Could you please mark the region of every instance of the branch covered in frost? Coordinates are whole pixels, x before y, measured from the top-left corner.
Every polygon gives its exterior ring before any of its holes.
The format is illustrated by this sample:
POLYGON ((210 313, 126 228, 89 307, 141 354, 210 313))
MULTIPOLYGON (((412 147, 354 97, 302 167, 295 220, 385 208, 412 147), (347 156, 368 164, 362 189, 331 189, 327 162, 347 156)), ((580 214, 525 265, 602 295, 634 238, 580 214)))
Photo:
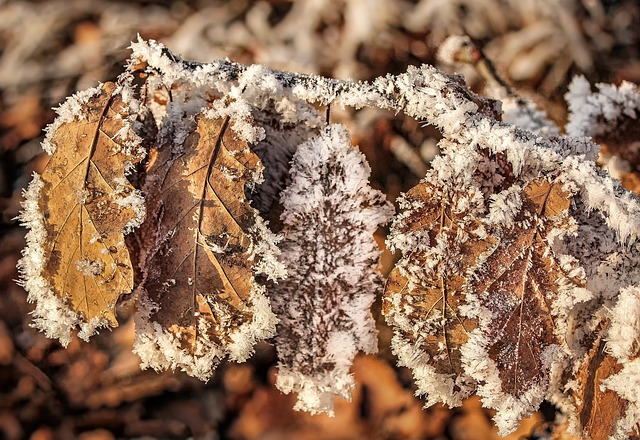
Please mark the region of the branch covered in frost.
POLYGON ((474 44, 468 36, 449 36, 440 47, 437 54, 438 60, 446 64, 454 65, 465 64, 471 65, 483 78, 486 82, 486 93, 502 102, 503 120, 527 130, 545 135, 559 135, 559 129, 556 124, 547 118, 546 112, 539 110, 534 103, 521 97, 500 77, 491 61, 484 55, 483 51, 474 44))
MULTIPOLYGON (((598 147, 586 138, 546 137, 500 121, 499 102, 481 97, 468 90, 460 76, 446 74, 431 66, 409 67, 406 73, 381 77, 371 82, 354 82, 275 70, 259 65, 246 66, 226 60, 220 60, 207 64, 181 60, 156 41, 140 41, 132 44, 133 51, 131 69, 144 70, 150 74, 159 76, 163 84, 168 88, 177 83, 191 83, 194 89, 214 90, 226 99, 236 101, 231 111, 248 103, 255 106, 272 97, 294 101, 304 100, 311 103, 330 104, 360 108, 368 106, 404 112, 413 117, 438 127, 446 138, 458 145, 478 145, 494 153, 506 153, 517 174, 525 162, 538 163, 542 170, 566 165, 583 167, 580 186, 585 198, 589 200, 588 208, 606 211, 607 217, 613 210, 624 209, 629 214, 640 210, 636 202, 623 207, 619 203, 612 205, 602 203, 604 199, 617 199, 616 189, 612 187, 601 188, 589 185, 589 181, 595 181, 595 166, 588 162, 596 159, 598 147)), ((250 134, 245 138, 250 141, 256 140, 257 134, 250 134)))

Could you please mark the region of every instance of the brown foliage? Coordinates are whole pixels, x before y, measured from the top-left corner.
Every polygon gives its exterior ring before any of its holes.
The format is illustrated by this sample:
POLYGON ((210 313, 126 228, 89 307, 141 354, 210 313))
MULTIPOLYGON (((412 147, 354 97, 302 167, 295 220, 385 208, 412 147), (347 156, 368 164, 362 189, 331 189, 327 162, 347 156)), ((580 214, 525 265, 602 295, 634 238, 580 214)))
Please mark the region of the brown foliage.
POLYGON ((157 231, 155 246, 142 265, 147 275, 144 284, 150 299, 159 306, 152 319, 179 338, 184 348, 193 349, 199 337, 198 317, 204 317, 210 324, 206 337, 217 344, 226 344, 231 331, 252 319, 252 314, 246 302, 253 288, 252 262, 249 258, 252 240, 247 235, 255 223, 255 212, 244 199, 244 185, 260 165, 258 157, 230 130, 228 118, 214 120, 199 116, 196 131, 187 138, 183 151, 177 156, 170 146, 160 147, 148 164, 147 179, 157 186, 157 199, 148 201, 154 216, 143 227, 157 231))
POLYGON ((115 304, 120 294, 130 292, 133 287, 133 273, 123 234, 124 227, 139 215, 133 207, 123 201, 134 189, 125 179, 125 163, 138 163, 142 158, 118 143, 118 134, 123 128, 123 119, 129 113, 120 96, 114 94, 116 84, 106 83, 99 94, 90 99, 84 108, 83 119, 65 123, 53 134, 52 143, 59 146, 42 174, 43 187, 38 201, 44 220, 47 238, 43 245, 46 263, 42 275, 50 284, 55 295, 69 303, 69 307, 87 322, 97 318, 108 321, 110 326, 118 326, 114 313, 115 304))
MULTIPOLYGON (((465 297, 464 285, 466 272, 477 264, 479 256, 495 243, 492 237, 480 237, 472 231, 478 230, 479 222, 475 219, 468 220, 469 211, 457 212, 453 211, 461 194, 438 187, 423 181, 407 193, 407 200, 412 203, 416 202, 421 203, 421 208, 414 210, 400 229, 402 233, 428 231, 431 246, 435 247, 438 241, 446 241, 448 254, 434 270, 423 277, 420 284, 410 288, 408 280, 397 267, 390 274, 385 291, 385 297, 390 301, 385 301, 383 313, 390 316, 393 302, 392 297, 397 294, 401 294, 402 302, 411 304, 413 312, 408 317, 411 321, 422 322, 434 320, 436 328, 425 338, 420 338, 410 332, 403 332, 405 337, 414 343, 418 343, 431 357, 430 363, 437 373, 455 376, 462 373, 462 367, 459 349, 467 340, 467 333, 475 328, 477 324, 475 320, 461 316, 458 309, 464 303, 465 297)), ((428 257, 424 253, 416 252, 407 257, 419 266, 425 264, 428 257)))
POLYGON ((584 363, 577 375, 577 388, 573 395, 574 400, 577 407, 580 427, 583 431, 583 438, 591 440, 610 438, 616 431, 616 422, 623 417, 627 408, 628 402, 620 398, 616 392, 602 388, 602 381, 619 372, 623 368, 614 357, 605 352, 605 341, 603 337, 607 325, 605 324, 598 329, 598 336, 584 363))
POLYGON ((554 228, 563 227, 566 223, 570 199, 559 183, 551 183, 545 180, 535 180, 525 187, 522 196, 523 206, 511 229, 500 232, 501 238, 497 247, 490 252, 483 264, 471 279, 469 287, 472 291, 478 292, 481 304, 492 312, 493 318, 484 332, 489 343, 487 348, 490 358, 495 362, 499 372, 503 391, 517 397, 540 382, 549 373, 544 371, 542 353, 549 345, 562 343, 556 335, 552 306, 558 295, 558 281, 563 274, 547 240, 547 234, 554 228))

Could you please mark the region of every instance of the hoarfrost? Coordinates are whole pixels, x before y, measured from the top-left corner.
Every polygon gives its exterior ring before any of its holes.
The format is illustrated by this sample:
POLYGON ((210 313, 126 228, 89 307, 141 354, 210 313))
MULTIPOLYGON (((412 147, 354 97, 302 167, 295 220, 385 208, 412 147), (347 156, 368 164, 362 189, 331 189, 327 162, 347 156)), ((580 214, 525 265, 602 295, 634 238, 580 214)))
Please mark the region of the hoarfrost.
POLYGON ((354 383, 349 372, 356 352, 374 353, 377 349, 376 330, 370 307, 382 282, 375 271, 380 252, 373 238, 374 230, 389 219, 392 209, 383 194, 368 187, 369 168, 364 156, 354 148, 343 126, 331 125, 298 147, 292 162, 291 183, 282 193, 284 227, 280 247, 290 277, 269 289, 274 311, 280 320, 275 340, 278 354, 278 372, 277 386, 285 393, 298 392, 296 409, 333 414, 333 395, 348 399, 354 383))
POLYGON ((620 372, 602 381, 602 387, 614 391, 623 399, 627 401, 627 405, 624 417, 617 421, 616 426, 616 432, 611 436, 611 440, 625 440, 629 438, 629 433, 633 431, 637 432, 640 426, 640 356, 634 359, 625 363, 620 372))
MULTIPOLYGON (((279 361, 278 387, 285 392, 298 392, 297 409, 332 413, 334 396, 348 398, 354 382, 349 371, 357 351, 376 351, 376 329, 369 309, 382 282, 374 270, 380 253, 372 236, 377 226, 387 221, 392 212, 383 195, 367 186, 370 171, 365 159, 353 146, 343 126, 326 126, 311 103, 359 107, 370 106, 402 112, 439 128, 445 138, 439 144, 444 155, 436 158, 423 184, 433 184, 459 223, 449 238, 420 228, 399 232, 425 204, 402 195, 398 200, 402 211, 395 218, 387 246, 404 254, 397 267, 407 286, 385 299, 393 312, 386 318, 396 327, 391 345, 401 364, 411 368, 420 394, 425 394, 427 405, 440 401, 454 406, 476 389, 485 406, 497 409, 495 421, 503 435, 513 430, 520 418, 533 412, 543 398, 559 397, 560 370, 565 366, 575 373, 576 365, 564 365, 567 355, 582 360, 589 336, 604 319, 612 318, 606 349, 625 364, 622 370, 604 383, 630 403, 625 419, 620 421, 618 439, 640 419, 638 349, 640 286, 640 203, 593 164, 599 148, 586 137, 602 135, 623 119, 637 120, 640 97, 637 87, 627 82, 618 87, 599 84, 594 94, 584 78, 575 78, 567 95, 571 114, 566 137, 533 104, 519 97, 494 77, 493 92, 503 103, 470 93, 460 76, 447 75, 430 66, 410 67, 405 74, 380 78, 366 84, 277 71, 260 65, 244 66, 225 60, 202 64, 181 60, 156 41, 132 43, 131 66, 146 62, 152 90, 173 90, 171 103, 147 102, 159 127, 157 143, 178 158, 200 112, 212 118, 230 117, 235 134, 250 143, 267 167, 254 172, 247 190, 255 208, 266 216, 279 202, 285 207, 281 219, 259 219, 248 233, 254 239, 247 255, 256 262, 252 273, 269 278, 268 289, 255 284, 247 301, 253 318, 229 334, 224 345, 205 336, 212 323, 194 309, 198 337, 192 352, 185 350, 180 339, 149 318, 157 309, 143 289, 138 291, 137 335, 134 351, 140 355, 143 367, 181 369, 206 381, 224 355, 241 362, 251 355, 256 340, 273 336, 278 317, 276 339, 279 361), (490 358, 487 324, 513 308, 514 299, 491 298, 493 309, 470 286, 483 275, 488 257, 515 227, 541 227, 542 221, 533 215, 523 217, 522 189, 540 179, 560 185, 574 203, 561 228, 546 229, 544 256, 558 263, 557 294, 548 309, 559 322, 552 333, 563 342, 543 347, 540 378, 517 397, 504 391, 498 363, 490 358), (461 316, 479 322, 459 351, 465 371, 442 375, 430 363, 443 357, 443 346, 428 354, 421 345, 447 318, 440 310, 420 321, 411 318, 422 307, 408 295, 429 275, 455 273, 458 247, 484 245, 472 267, 465 268, 464 300, 457 306, 461 316), (411 261, 419 253, 425 261, 411 261), (302 340, 309 348, 301 351, 302 340)), ((30 228, 19 267, 31 301, 37 300, 34 324, 67 345, 76 326, 84 338, 108 323, 98 318, 85 322, 54 295, 42 274, 45 231, 37 199, 43 183, 37 174, 27 190, 20 220, 30 228)), ((83 118, 81 107, 102 89, 98 87, 73 96, 58 109, 59 118, 48 129, 43 148, 52 155, 56 148, 49 139, 62 124, 83 118)), ((144 219, 144 204, 139 191, 122 192, 117 204, 133 207, 137 215, 125 228, 127 233, 144 219)), ((117 135, 125 148, 140 148, 132 114, 117 135)), ((455 60, 469 41, 457 36, 443 45, 440 55, 455 60)), ((100 268, 88 261, 77 262, 82 274, 95 274, 100 268)), ((141 111, 126 85, 119 91, 132 109, 141 111)), ((216 303, 210 304, 224 327, 231 316, 216 303)), ((148 180, 146 190, 159 183, 148 180)))
POLYGON ((637 120, 640 113, 640 91, 637 85, 625 81, 619 86, 601 83, 596 85, 598 92, 591 92, 591 86, 583 76, 575 76, 565 97, 569 108, 569 120, 566 127, 567 134, 575 137, 588 136, 595 137, 616 128, 620 120, 628 118, 637 120))
POLYGON ((639 354, 640 348, 640 287, 632 286, 620 290, 616 304, 611 311, 611 324, 607 336, 607 342, 606 347, 607 351, 615 357, 624 362, 628 361, 639 354))
POLYGON ((78 120, 81 121, 85 116, 83 108, 91 98, 100 94, 103 89, 102 82, 95 87, 82 91, 77 92, 55 109, 57 116, 53 123, 49 124, 45 130, 45 137, 41 145, 44 151, 52 157, 57 147, 52 141, 52 137, 62 125, 78 120))
POLYGON ((53 292, 49 283, 42 275, 45 266, 44 243, 47 239, 47 233, 44 224, 43 214, 40 210, 38 201, 40 192, 44 184, 39 175, 34 172, 33 179, 24 193, 23 209, 19 217, 22 224, 28 228, 26 239, 27 244, 22 253, 22 257, 18 264, 22 280, 21 284, 28 293, 27 301, 37 303, 32 313, 34 326, 43 331, 47 337, 58 339, 65 348, 71 340, 72 332, 74 328, 82 323, 82 319, 74 312, 53 292))
POLYGON ((190 375, 208 381, 213 373, 213 369, 224 355, 222 350, 208 339, 206 330, 209 325, 205 318, 198 317, 197 324, 203 336, 197 340, 193 354, 183 349, 179 340, 171 333, 167 331, 158 323, 149 318, 151 313, 157 309, 157 305, 153 304, 144 294, 138 293, 138 310, 135 316, 136 336, 133 348, 133 353, 137 354, 141 360, 140 368, 145 369, 151 367, 157 371, 180 369, 190 375))

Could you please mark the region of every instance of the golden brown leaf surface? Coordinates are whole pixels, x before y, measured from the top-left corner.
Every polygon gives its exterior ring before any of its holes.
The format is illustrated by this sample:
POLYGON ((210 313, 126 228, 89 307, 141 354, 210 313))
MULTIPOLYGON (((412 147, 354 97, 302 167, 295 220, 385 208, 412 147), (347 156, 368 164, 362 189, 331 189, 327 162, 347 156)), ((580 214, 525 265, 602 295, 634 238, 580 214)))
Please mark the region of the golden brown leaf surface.
POLYGON ((156 206, 156 218, 150 223, 157 229, 156 250, 148 255, 145 262, 146 280, 144 286, 150 299, 160 307, 150 318, 179 339, 182 348, 193 351, 200 336, 199 318, 204 318, 208 324, 206 339, 219 345, 227 344, 229 332, 252 320, 253 315, 246 302, 253 288, 252 263, 249 259, 252 240, 247 235, 255 223, 255 212, 245 200, 244 187, 260 164, 257 156, 249 150, 247 143, 239 140, 229 127, 229 119, 212 119, 198 117, 196 131, 189 136, 179 155, 169 146, 160 149, 149 165, 147 178, 157 183, 158 198, 150 203, 156 206))
POLYGON ((517 397, 533 387, 548 380, 542 359, 544 350, 551 345, 563 343, 556 336, 552 305, 558 295, 558 282, 563 273, 547 241, 547 235, 552 229, 564 227, 570 202, 569 194, 562 190, 561 184, 540 180, 536 180, 527 185, 522 192, 522 208, 512 227, 494 232, 500 239, 499 245, 487 256, 483 264, 470 280, 469 289, 478 294, 482 305, 492 312, 492 319, 483 331, 488 344, 487 349, 489 357, 495 362, 500 376, 502 391, 517 397))
POLYGON ((96 318, 106 320, 110 326, 118 326, 114 313, 115 304, 120 294, 130 292, 133 286, 133 275, 128 251, 124 243, 123 231, 128 223, 138 216, 135 210, 122 200, 135 189, 125 179, 125 162, 134 163, 142 160, 119 142, 117 134, 123 127, 123 117, 127 117, 127 109, 119 95, 113 95, 116 86, 112 83, 106 83, 99 94, 91 98, 83 109, 83 119, 65 123, 58 128, 51 139, 58 147, 42 175, 43 187, 40 193, 39 204, 44 220, 47 238, 43 245, 46 263, 42 276, 49 282, 55 295, 68 302, 70 308, 88 322, 96 318))
POLYGON ((599 334, 583 365, 577 376, 577 388, 574 392, 573 397, 577 407, 580 426, 583 431, 583 438, 591 440, 610 438, 616 431, 616 422, 624 416, 628 402, 620 398, 615 391, 600 388, 603 380, 619 372, 623 368, 614 357, 605 352, 605 341, 603 337, 604 329, 600 329, 599 334))
MULTIPOLYGON (((469 217, 469 211, 453 212, 452 207, 456 205, 459 194, 422 182, 407 193, 407 200, 412 203, 419 202, 421 207, 413 211, 400 228, 401 233, 428 231, 431 247, 435 247, 438 241, 446 241, 446 255, 440 256, 434 270, 425 272, 418 283, 410 288, 408 279, 397 266, 390 274, 385 290, 384 314, 389 317, 394 313, 402 313, 395 310, 393 296, 400 295, 400 311, 407 304, 412 312, 407 317, 411 322, 422 326, 419 332, 405 330, 396 328, 411 344, 417 344, 430 355, 429 364, 440 374, 456 376, 462 373, 460 347, 467 342, 467 333, 476 327, 476 321, 460 315, 459 308, 464 302, 465 296, 463 290, 467 270, 477 264, 479 255, 488 249, 493 241, 490 237, 481 238, 474 232, 480 224, 477 220, 469 217)), ((425 266, 429 256, 422 252, 415 252, 407 256, 412 265, 425 266)))

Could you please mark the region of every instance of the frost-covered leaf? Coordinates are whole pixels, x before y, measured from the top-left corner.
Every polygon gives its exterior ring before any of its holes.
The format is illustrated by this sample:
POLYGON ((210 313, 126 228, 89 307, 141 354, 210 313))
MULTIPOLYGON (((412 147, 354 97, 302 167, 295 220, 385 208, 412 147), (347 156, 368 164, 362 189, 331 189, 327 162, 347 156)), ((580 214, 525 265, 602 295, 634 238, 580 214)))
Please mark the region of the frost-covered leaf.
POLYGON ((479 328, 474 333, 473 341, 463 350, 467 372, 479 382, 478 391, 487 406, 497 408, 496 423, 503 432, 516 427, 520 418, 534 411, 548 392, 550 386, 553 364, 561 361, 563 339, 558 335, 556 302, 571 287, 581 288, 584 283, 580 278, 568 278, 551 246, 555 236, 562 235, 561 230, 570 228, 572 223, 568 214, 571 197, 556 180, 537 179, 529 183, 520 193, 521 207, 511 224, 490 228, 490 233, 499 240, 498 245, 484 256, 483 263, 470 273, 467 289, 477 296, 477 307, 472 313, 480 318, 479 328))
POLYGON ((298 392, 296 408, 312 412, 333 412, 333 397, 349 398, 354 382, 350 372, 356 352, 374 353, 377 349, 377 333, 370 309, 382 281, 376 272, 380 251, 372 235, 379 225, 387 222, 393 211, 382 193, 368 186, 370 170, 365 158, 352 144, 345 127, 331 124, 318 135, 299 146, 292 162, 291 183, 282 193, 281 200, 284 207, 281 249, 289 277, 269 289, 274 311, 279 319, 275 341, 278 357, 278 375, 276 385, 285 393, 298 392))
POLYGON ((413 369, 419 393, 426 394, 427 405, 440 401, 455 407, 476 388, 474 381, 464 374, 461 362, 460 347, 467 342, 467 334, 476 327, 476 321, 461 314, 460 307, 464 304, 465 294, 463 288, 467 271, 476 265, 481 254, 494 244, 495 240, 486 236, 477 218, 484 208, 484 200, 480 191, 461 192, 446 186, 437 186, 430 182, 435 180, 432 172, 424 180, 405 195, 399 204, 406 210, 393 225, 392 233, 395 238, 403 236, 415 242, 407 246, 408 251, 392 271, 386 284, 383 311, 388 323, 395 329, 392 346, 401 364, 413 369))
POLYGON ((230 118, 212 118, 202 114, 197 116, 195 130, 183 142, 160 144, 152 154, 148 167, 145 188, 149 193, 150 216, 143 228, 155 231, 155 237, 143 264, 145 279, 140 293, 141 309, 137 316, 137 336, 134 350, 141 358, 144 365, 159 369, 179 367, 191 375, 204 379, 209 378, 215 365, 227 354, 234 360, 241 361, 251 355, 255 341, 274 335, 275 319, 263 289, 255 280, 254 275, 273 266, 268 276, 273 279, 283 276, 277 262, 269 261, 271 236, 245 197, 245 185, 254 185, 259 178, 261 169, 259 159, 231 128, 230 118))
POLYGON ((279 102, 271 102, 263 108, 254 110, 253 117, 256 125, 264 129, 265 135, 263 139, 251 145, 251 150, 259 157, 265 168, 263 174, 264 181, 253 188, 248 196, 252 204, 271 225, 271 229, 280 229, 279 220, 282 209, 279 205, 279 198, 282 191, 290 182, 290 173, 291 161, 298 147, 310 138, 319 134, 323 121, 317 111, 311 106, 301 101, 295 102, 284 100, 279 102))
POLYGON ((613 400, 612 407, 605 410, 615 414, 615 431, 610 438, 616 440, 625 440, 629 438, 637 439, 640 435, 640 356, 636 356, 634 359, 623 361, 618 360, 618 364, 613 369, 617 372, 605 378, 603 374, 601 389, 604 393, 613 392, 617 395, 617 400, 613 400))
POLYGON ((575 235, 576 223, 567 212, 575 190, 557 164, 546 162, 555 152, 527 146, 524 152, 513 148, 497 149, 490 145, 463 145, 445 140, 440 143, 445 155, 433 160, 433 169, 419 186, 400 199, 402 211, 395 220, 388 243, 391 248, 402 251, 403 255, 389 280, 384 307, 388 322, 394 329, 393 348, 401 364, 411 368, 420 394, 426 394, 426 405, 440 401, 453 405, 474 390, 482 397, 484 405, 497 411, 495 421, 503 435, 515 429, 520 419, 533 412, 558 385, 557 371, 564 367, 568 349, 564 338, 576 328, 569 311, 593 297, 586 288, 584 273, 572 257, 556 252, 554 242, 575 235), (445 335, 457 336, 465 333, 465 337, 448 344, 456 355, 457 367, 442 368, 446 348, 445 335), (444 296, 441 285, 454 297, 449 312, 443 315, 435 308, 444 296), (466 332, 453 332, 455 320, 466 327, 466 332))
POLYGON ((622 366, 618 363, 616 359, 605 351, 605 342, 603 335, 607 324, 603 324, 598 330, 598 334, 592 348, 586 357, 582 367, 577 373, 574 393, 572 394, 577 410, 579 423, 583 438, 591 440, 602 439, 608 439, 615 434, 617 422, 622 418, 626 410, 628 403, 614 392, 604 387, 602 382, 620 371, 622 366))
POLYGON ((87 339, 99 327, 114 327, 118 325, 115 316, 115 304, 121 294, 130 292, 133 287, 133 271, 123 236, 145 219, 142 195, 131 186, 125 176, 129 168, 143 158, 144 152, 139 146, 139 140, 132 130, 133 115, 123 97, 123 86, 108 83, 71 98, 58 111, 58 120, 50 127, 44 147, 52 156, 42 175, 36 175, 27 192, 21 219, 31 229, 27 237, 28 245, 20 263, 24 285, 29 293, 29 300, 37 302, 34 314, 36 325, 50 337, 58 338, 64 346, 69 343, 72 331, 77 327, 81 330, 79 336, 87 339))
POLYGON ((468 287, 480 296, 480 303, 492 313, 492 326, 487 335, 491 342, 488 348, 490 356, 498 365, 502 377, 503 391, 517 395, 529 386, 533 378, 539 375, 539 360, 545 338, 553 338, 553 324, 550 304, 554 299, 559 272, 545 235, 558 225, 556 219, 566 213, 570 203, 570 196, 561 189, 561 185, 542 181, 534 181, 525 188, 522 195, 522 209, 509 229, 499 231, 499 245, 485 256, 482 266, 475 270, 468 287))
POLYGON ((557 252, 570 255, 575 259, 576 267, 583 272, 587 281, 585 301, 568 308, 566 322, 566 342, 572 356, 552 401, 561 408, 568 417, 571 429, 585 438, 603 438, 626 439, 628 431, 632 431, 640 406, 640 392, 637 387, 639 377, 633 371, 634 358, 638 353, 640 333, 640 298, 637 286, 640 282, 640 246, 636 241, 622 246, 614 230, 609 227, 601 214, 593 212, 587 213, 583 201, 575 200, 569 212, 578 224, 575 236, 568 236, 554 245, 557 252))

